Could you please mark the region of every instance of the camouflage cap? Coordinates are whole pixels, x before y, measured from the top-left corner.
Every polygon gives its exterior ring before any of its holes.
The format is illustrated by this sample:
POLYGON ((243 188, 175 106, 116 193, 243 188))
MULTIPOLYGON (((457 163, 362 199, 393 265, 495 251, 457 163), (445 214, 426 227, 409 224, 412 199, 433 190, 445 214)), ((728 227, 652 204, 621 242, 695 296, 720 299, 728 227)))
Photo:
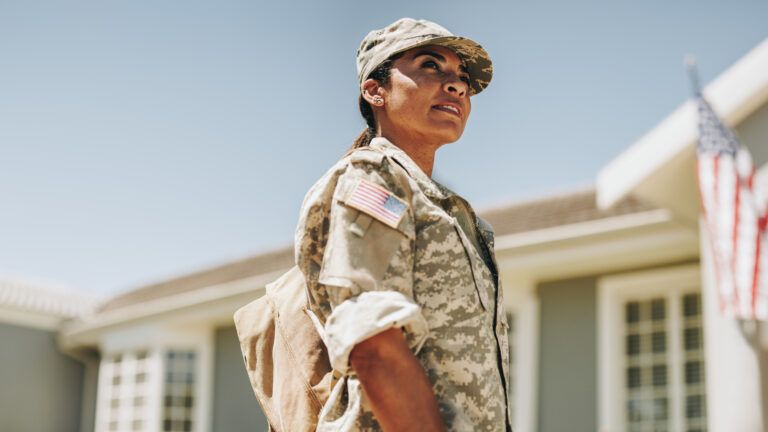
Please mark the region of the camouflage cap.
POLYGON ((372 31, 364 38, 357 52, 357 69, 359 84, 363 83, 373 70, 392 55, 420 46, 431 45, 443 46, 452 50, 463 60, 470 76, 470 84, 473 94, 481 92, 491 81, 493 71, 490 57, 481 45, 467 38, 456 36, 440 25, 426 20, 416 20, 409 18, 403 18, 381 29, 372 31))

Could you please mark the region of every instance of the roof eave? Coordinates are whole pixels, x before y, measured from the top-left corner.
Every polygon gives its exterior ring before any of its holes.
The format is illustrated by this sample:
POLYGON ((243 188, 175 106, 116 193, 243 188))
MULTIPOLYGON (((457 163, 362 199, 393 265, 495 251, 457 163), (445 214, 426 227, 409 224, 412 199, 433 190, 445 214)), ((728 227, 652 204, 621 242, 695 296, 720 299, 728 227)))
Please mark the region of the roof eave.
POLYGON ((563 279, 600 274, 640 267, 665 265, 669 263, 698 260, 698 231, 680 223, 672 217, 671 212, 663 208, 647 211, 617 216, 500 237, 496 244, 497 257, 501 271, 508 281, 519 280, 530 282, 563 279))
POLYGON ((76 347, 97 345, 101 334, 111 329, 145 320, 166 319, 170 316, 182 316, 186 312, 200 320, 208 320, 212 322, 219 322, 223 319, 230 323, 232 315, 237 308, 260 296, 265 285, 275 279, 287 269, 284 269, 211 286, 205 288, 147 301, 81 318, 66 324, 61 330, 60 335, 61 345, 68 349, 76 347), (219 307, 213 308, 214 302, 219 307), (207 314, 201 310, 208 310, 207 314))

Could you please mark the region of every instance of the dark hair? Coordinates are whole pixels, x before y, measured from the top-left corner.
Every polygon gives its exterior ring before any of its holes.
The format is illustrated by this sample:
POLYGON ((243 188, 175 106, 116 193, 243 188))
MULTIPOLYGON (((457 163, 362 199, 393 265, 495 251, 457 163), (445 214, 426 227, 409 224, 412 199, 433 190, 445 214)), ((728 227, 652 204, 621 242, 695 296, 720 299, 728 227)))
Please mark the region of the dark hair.
MULTIPOLYGON (((372 107, 360 94, 358 101, 359 110, 363 118, 366 122, 366 127, 354 142, 346 154, 348 154, 354 150, 369 145, 371 141, 376 135, 376 123, 372 107)), ((368 78, 378 81, 381 85, 386 86, 389 84, 391 69, 395 61, 405 53, 400 52, 391 56, 379 65, 369 74, 368 78)))

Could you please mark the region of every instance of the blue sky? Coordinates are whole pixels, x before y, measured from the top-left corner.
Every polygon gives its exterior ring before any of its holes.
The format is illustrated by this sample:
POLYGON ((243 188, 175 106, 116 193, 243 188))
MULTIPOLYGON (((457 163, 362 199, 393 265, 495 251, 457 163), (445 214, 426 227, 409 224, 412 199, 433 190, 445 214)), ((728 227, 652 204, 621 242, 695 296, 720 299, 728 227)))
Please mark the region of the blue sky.
POLYGON ((687 52, 697 55, 703 83, 711 80, 768 36, 768 1, 497 1, 483 2, 429 1, 346 2, 336 1, 76 1, 72 2, 0 0, 0 275, 57 282, 89 294, 107 295, 290 244, 303 194, 346 149, 364 126, 356 108, 355 50, 366 33, 404 16, 429 19, 483 44, 494 60, 495 74, 491 87, 473 99, 473 112, 463 139, 439 150, 433 175, 481 208, 590 185, 599 170, 690 96, 682 59, 687 52))

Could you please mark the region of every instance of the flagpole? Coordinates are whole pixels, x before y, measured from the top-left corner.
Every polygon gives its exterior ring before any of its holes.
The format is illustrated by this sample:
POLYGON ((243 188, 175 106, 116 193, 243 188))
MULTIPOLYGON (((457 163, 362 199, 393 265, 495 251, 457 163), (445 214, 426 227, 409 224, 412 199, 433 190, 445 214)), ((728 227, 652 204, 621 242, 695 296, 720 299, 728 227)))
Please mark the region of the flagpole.
POLYGON ((686 67, 694 96, 697 97, 701 95, 701 90, 698 71, 697 68, 697 62, 696 57, 692 54, 687 54, 684 58, 684 63, 686 67))

